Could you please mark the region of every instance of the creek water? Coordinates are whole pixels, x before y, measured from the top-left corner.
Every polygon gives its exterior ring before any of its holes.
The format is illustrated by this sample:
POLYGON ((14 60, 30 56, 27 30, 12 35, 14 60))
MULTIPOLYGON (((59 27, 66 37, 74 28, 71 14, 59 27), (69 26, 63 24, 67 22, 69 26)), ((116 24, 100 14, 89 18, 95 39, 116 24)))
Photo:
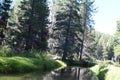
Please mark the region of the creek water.
POLYGON ((0 80, 98 80, 98 79, 90 69, 88 68, 73 67, 68 67, 63 69, 62 69, 58 71, 43 72, 42 73, 40 72, 36 72, 24 74, 19 74, 5 75, 0 75, 0 80))

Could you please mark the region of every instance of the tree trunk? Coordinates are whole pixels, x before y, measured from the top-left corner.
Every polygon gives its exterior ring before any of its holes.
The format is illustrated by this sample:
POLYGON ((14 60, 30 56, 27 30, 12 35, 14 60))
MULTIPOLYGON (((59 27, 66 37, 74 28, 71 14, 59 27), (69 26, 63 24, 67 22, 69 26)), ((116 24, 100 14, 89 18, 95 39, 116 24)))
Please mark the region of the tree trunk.
POLYGON ((31 15, 29 20, 28 33, 26 34, 28 34, 26 38, 26 45, 25 50, 31 50, 32 48, 32 36, 31 38, 32 32, 32 25, 33 27, 32 23, 32 19, 34 12, 34 0, 32 0, 31 3, 32 11, 31 9, 31 14, 29 15, 31 15))
POLYGON ((82 21, 83 27, 82 40, 81 48, 79 54, 79 61, 83 60, 82 59, 83 52, 84 48, 85 36, 86 28, 87 24, 86 20, 87 22, 87 3, 86 5, 87 1, 85 0, 84 4, 83 8, 84 6, 84 11, 83 9, 84 13, 83 11, 83 17, 82 21))

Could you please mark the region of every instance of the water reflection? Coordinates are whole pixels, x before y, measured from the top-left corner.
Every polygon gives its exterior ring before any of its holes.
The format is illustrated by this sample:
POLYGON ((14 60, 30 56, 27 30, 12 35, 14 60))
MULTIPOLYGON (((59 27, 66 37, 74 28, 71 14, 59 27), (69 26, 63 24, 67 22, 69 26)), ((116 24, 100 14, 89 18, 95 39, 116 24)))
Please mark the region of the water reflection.
POLYGON ((52 71, 49 73, 41 73, 41 74, 37 72, 36 73, 32 73, 19 75, 2 75, 0 76, 0 80, 99 80, 97 78, 90 69, 86 68, 73 67, 69 67, 64 69, 63 69, 59 71, 52 71))
MULTIPOLYGON (((69 68, 62 69, 61 71, 55 72, 54 73, 52 76, 53 79, 51 80, 98 80, 98 79, 90 69, 86 68, 73 67, 69 67, 69 68), (55 75, 55 73, 56 73, 56 74, 55 75)), ((47 78, 46 80, 48 80, 47 78)), ((52 71, 52 73, 53 73, 53 72, 52 71)))

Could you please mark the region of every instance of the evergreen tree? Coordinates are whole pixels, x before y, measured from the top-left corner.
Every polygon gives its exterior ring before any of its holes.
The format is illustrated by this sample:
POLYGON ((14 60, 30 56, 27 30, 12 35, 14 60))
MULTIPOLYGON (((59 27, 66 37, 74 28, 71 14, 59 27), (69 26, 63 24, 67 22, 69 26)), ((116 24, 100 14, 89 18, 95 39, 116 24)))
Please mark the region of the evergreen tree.
POLYGON ((14 39, 16 43, 14 46, 17 46, 22 49, 29 50, 33 49, 46 50, 47 48, 47 27, 48 19, 49 11, 48 7, 47 0, 22 0, 19 6, 19 8, 17 12, 17 20, 18 18, 17 24, 13 22, 9 23, 15 25, 16 25, 17 29, 17 34, 13 32, 15 32, 15 30, 10 33, 14 33, 10 35, 15 35, 14 39))
POLYGON ((92 57, 96 57, 96 52, 97 46, 96 48, 97 42, 95 38, 96 37, 95 34, 95 30, 88 30, 87 33, 86 38, 85 47, 86 49, 85 54, 92 57))
POLYGON ((115 37, 114 46, 114 51, 116 58, 119 54, 120 56, 120 48, 119 50, 120 44, 120 20, 117 21, 117 27, 116 25, 117 29, 115 33, 115 37))
POLYGON ((57 12, 56 19, 56 27, 55 32, 58 33, 57 38, 59 40, 57 40, 59 44, 58 45, 59 50, 61 50, 62 56, 63 54, 62 59, 66 59, 66 57, 72 55, 72 53, 75 53, 77 49, 75 48, 78 48, 78 44, 75 43, 79 41, 74 41, 77 39, 75 39, 77 34, 76 33, 81 30, 82 32, 81 27, 80 18, 81 18, 79 14, 78 15, 79 11, 79 3, 75 0, 64 0, 66 1, 61 1, 63 2, 59 3, 59 11, 57 12))
POLYGON ((8 18, 10 17, 10 13, 11 9, 12 0, 3 0, 0 5, 0 45, 4 44, 2 43, 5 42, 6 32, 6 31, 7 27, 6 29, 8 18))
POLYGON ((87 45, 87 39, 88 39, 91 37, 88 38, 88 34, 92 34, 91 33, 87 33, 92 29, 93 29, 92 23, 93 25, 92 21, 93 23, 92 15, 94 11, 95 10, 93 5, 94 1, 95 0, 82 0, 80 4, 81 4, 80 10, 81 8, 80 12, 81 11, 80 13, 82 17, 82 21, 81 19, 82 25, 82 29, 83 31, 81 35, 82 36, 81 40, 82 38, 81 48, 79 52, 80 61, 82 59, 82 55, 86 53, 86 49, 88 48, 86 44, 86 48, 85 45, 86 43, 87 45))
POLYGON ((114 58, 114 37, 110 35, 97 32, 95 32, 95 41, 97 44, 96 43, 96 48, 97 48, 95 52, 97 53, 97 59, 104 60, 112 60, 110 59, 114 58))

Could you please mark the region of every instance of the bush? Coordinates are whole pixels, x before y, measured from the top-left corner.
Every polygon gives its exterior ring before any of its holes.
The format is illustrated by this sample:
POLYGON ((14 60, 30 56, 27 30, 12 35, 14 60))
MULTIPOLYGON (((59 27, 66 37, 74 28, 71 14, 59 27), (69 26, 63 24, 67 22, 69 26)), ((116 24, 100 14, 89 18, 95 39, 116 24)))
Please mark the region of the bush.
POLYGON ((95 73, 99 79, 100 80, 105 80, 106 74, 108 71, 107 66, 106 66, 102 64, 98 64, 100 65, 96 65, 90 69, 94 72, 95 72, 95 73))
POLYGON ((5 46, 1 46, 0 49, 0 56, 4 57, 9 56, 13 56, 15 53, 12 48, 8 45, 3 45, 5 46))
POLYGON ((18 52, 15 54, 17 56, 26 57, 39 58, 45 58, 46 56, 44 55, 49 54, 45 51, 40 51, 34 50, 26 51, 22 50, 24 51, 18 52))
POLYGON ((80 61, 76 60, 68 59, 64 61, 68 64, 66 65, 72 66, 76 66, 87 67, 91 67, 95 65, 95 63, 90 62, 83 60, 80 61))
POLYGON ((45 58, 45 55, 48 54, 46 51, 40 51, 32 50, 28 51, 22 50, 18 50, 9 46, 10 45, 3 45, 5 46, 0 46, 0 56, 3 57, 8 57, 15 56, 28 57, 40 58, 43 57, 45 58))

